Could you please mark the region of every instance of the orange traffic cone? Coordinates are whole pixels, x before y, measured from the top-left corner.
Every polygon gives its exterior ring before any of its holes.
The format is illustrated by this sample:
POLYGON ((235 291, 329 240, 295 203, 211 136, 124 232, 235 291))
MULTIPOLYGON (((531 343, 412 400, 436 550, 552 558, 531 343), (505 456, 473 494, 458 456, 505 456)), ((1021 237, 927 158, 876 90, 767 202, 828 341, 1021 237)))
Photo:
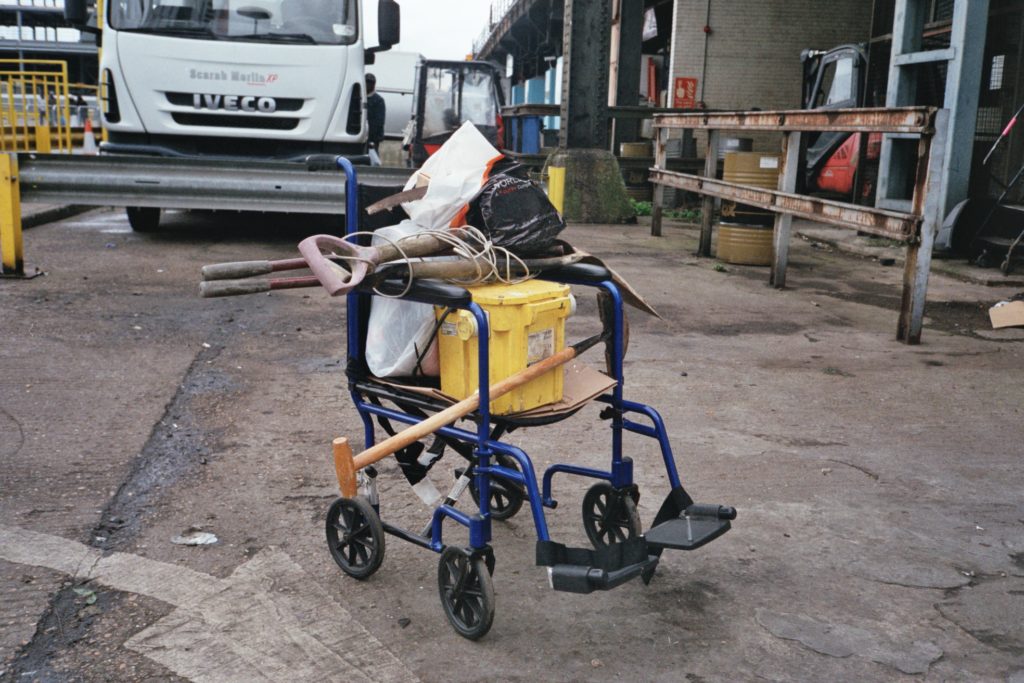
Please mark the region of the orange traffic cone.
POLYGON ((81 151, 82 154, 90 155, 94 155, 98 153, 98 149, 92 127, 91 119, 87 117, 85 120, 85 125, 83 139, 83 145, 81 151))

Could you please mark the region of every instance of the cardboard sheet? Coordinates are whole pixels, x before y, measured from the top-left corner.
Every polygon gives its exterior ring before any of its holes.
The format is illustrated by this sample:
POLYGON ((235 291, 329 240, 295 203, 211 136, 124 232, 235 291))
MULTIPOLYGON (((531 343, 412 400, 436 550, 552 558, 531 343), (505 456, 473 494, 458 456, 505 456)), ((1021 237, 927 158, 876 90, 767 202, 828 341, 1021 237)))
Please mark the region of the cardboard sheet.
POLYGON ((1015 301, 1007 301, 999 302, 989 310, 990 319, 993 328, 998 328, 1020 326, 1024 326, 1024 300, 1019 300, 1015 301))
MULTIPOLYGON (((563 397, 561 401, 537 407, 525 412, 500 416, 508 418, 533 418, 552 417, 561 414, 569 414, 588 402, 610 390, 617 383, 613 379, 580 361, 574 360, 564 366, 564 380, 563 397)), ((456 399, 443 393, 439 390, 426 387, 409 386, 388 380, 377 380, 383 383, 416 394, 451 403, 457 403, 456 399)))

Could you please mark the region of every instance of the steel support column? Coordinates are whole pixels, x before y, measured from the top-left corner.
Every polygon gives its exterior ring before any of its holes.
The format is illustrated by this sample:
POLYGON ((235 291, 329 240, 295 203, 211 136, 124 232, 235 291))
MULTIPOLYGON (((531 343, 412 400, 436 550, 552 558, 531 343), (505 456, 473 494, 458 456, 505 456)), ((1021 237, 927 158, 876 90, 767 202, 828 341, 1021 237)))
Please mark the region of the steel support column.
MULTIPOLYGON (((945 160, 936 196, 943 216, 967 196, 972 157, 989 8, 989 0, 955 0, 949 48, 922 51, 922 37, 927 23, 930 0, 897 0, 895 11, 886 103, 887 108, 912 105, 918 100, 916 66, 933 62, 947 62, 944 106, 949 112, 949 127, 942 156, 945 160)), ((911 201, 904 192, 912 186, 916 145, 911 135, 885 135, 882 144, 876 206, 910 212, 911 201)), ((948 247, 949 234, 938 240, 948 247)))
POLYGON ((944 108, 949 110, 949 123, 946 132, 945 160, 938 203, 944 218, 957 203, 967 199, 971 169, 980 93, 979 82, 982 74, 989 8, 989 0, 957 0, 954 9, 951 40, 958 54, 948 62, 944 108))
MULTIPOLYGON (((617 25, 618 41, 615 98, 615 105, 620 106, 636 106, 639 102, 642 54, 642 41, 644 8, 641 0, 619 0, 619 20, 617 25)), ((614 143, 613 152, 618 153, 619 143, 637 141, 639 133, 639 120, 617 119, 613 121, 614 131, 614 143)))
POLYGON ((608 149, 609 143, 607 113, 609 88, 608 83, 611 9, 609 0, 564 0, 564 44, 562 87, 560 147, 566 149, 608 149))

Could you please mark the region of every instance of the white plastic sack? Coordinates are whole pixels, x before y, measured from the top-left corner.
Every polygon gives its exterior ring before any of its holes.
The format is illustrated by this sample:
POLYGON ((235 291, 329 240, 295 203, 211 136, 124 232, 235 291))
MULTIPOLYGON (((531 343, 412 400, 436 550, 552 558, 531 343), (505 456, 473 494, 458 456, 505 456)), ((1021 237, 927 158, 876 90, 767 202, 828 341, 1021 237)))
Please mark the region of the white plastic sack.
POLYGON ((426 195, 420 199, 402 205, 412 221, 426 229, 439 229, 447 227, 459 212, 480 190, 491 165, 502 156, 470 122, 465 122, 423 165, 418 174, 414 174, 406 184, 405 191, 414 188, 420 175, 430 179, 426 195))
MULTIPOLYGON (((374 297, 371 306, 366 344, 366 360, 370 372, 376 377, 398 377, 419 374, 430 376, 439 376, 439 365, 437 344, 433 336, 434 320, 433 305, 382 297, 374 297), (423 358, 417 371, 416 360, 422 354, 423 358), (426 354, 421 353, 429 345, 426 354)), ((385 237, 395 240, 422 231, 421 227, 408 219, 397 225, 378 230, 374 236, 372 244, 378 246, 386 243, 385 237)))
MULTIPOLYGON (((378 230, 373 240, 374 246, 385 243, 384 236, 393 240, 429 229, 445 229, 465 205, 479 192, 489 168, 501 155, 471 123, 467 122, 421 167, 421 173, 429 177, 428 191, 423 198, 402 205, 410 218, 397 225, 378 230)), ((370 372, 377 377, 399 377, 420 374, 428 376, 439 376, 438 350, 433 333, 435 322, 433 309, 431 305, 374 296, 371 307, 366 345, 366 359, 370 372), (418 369, 416 359, 423 356, 418 369), (428 344, 429 348, 424 355, 423 350, 428 344)), ((417 183, 415 174, 404 189, 411 189, 417 183)))

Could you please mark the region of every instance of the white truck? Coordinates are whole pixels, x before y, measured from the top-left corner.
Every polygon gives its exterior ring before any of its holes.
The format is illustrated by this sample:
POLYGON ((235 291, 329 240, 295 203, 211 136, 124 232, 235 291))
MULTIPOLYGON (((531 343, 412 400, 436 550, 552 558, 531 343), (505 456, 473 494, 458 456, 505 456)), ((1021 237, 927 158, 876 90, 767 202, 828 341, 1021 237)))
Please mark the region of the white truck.
MULTIPOLYGON (((99 31, 101 48, 100 77, 103 124, 107 134, 100 153, 184 157, 255 158, 299 161, 312 154, 366 154, 365 64, 373 62, 375 54, 399 42, 399 6, 394 0, 378 0, 378 46, 366 48, 361 0, 112 0, 96 4, 104 9, 99 31)), ((129 208, 131 226, 137 230, 154 229, 159 221, 159 208, 129 208)), ((86 0, 65 0, 65 15, 72 24, 90 31, 86 0)))

